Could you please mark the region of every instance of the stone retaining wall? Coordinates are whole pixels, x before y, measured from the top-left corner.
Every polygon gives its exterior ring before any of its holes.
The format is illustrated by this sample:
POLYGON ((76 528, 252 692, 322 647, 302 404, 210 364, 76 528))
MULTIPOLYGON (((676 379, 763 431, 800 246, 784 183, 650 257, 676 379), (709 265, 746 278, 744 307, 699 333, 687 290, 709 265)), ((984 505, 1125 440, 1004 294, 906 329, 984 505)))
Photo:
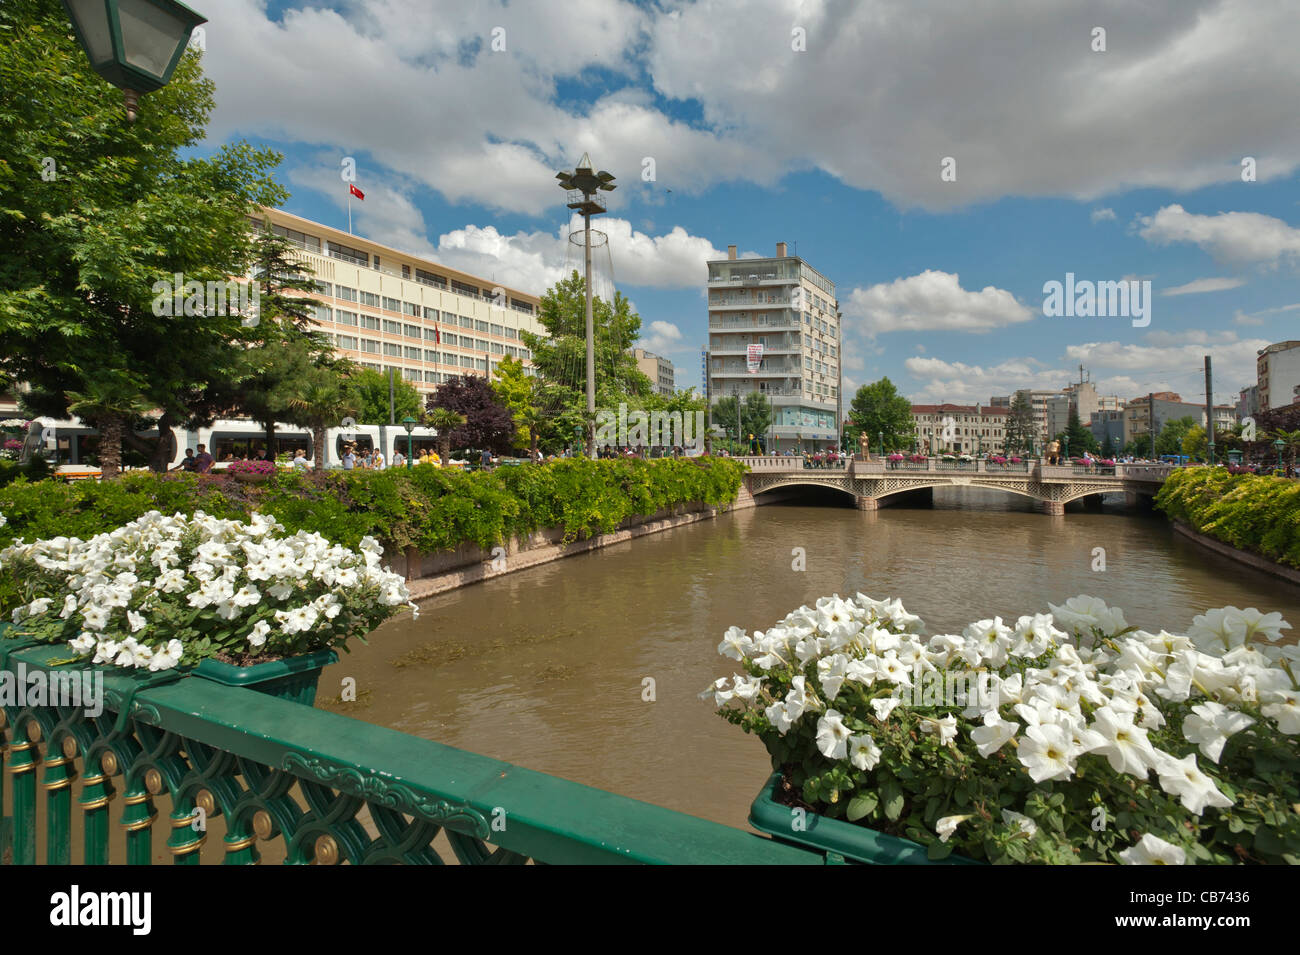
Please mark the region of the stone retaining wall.
POLYGON ((395 554, 388 562, 389 569, 406 577, 413 600, 422 600, 452 589, 588 551, 712 518, 724 512, 753 508, 758 504, 743 483, 735 500, 725 511, 697 502, 661 510, 653 515, 632 517, 622 523, 615 531, 564 544, 562 528, 543 529, 525 539, 513 538, 499 550, 484 549, 472 543, 464 543, 454 550, 422 554, 412 547, 404 554, 395 554))
POLYGON ((1286 566, 1255 553, 1243 550, 1199 532, 1180 522, 1174 521, 1172 526, 1176 532, 1224 556, 1251 567, 1300 585, 1300 570, 1286 566))

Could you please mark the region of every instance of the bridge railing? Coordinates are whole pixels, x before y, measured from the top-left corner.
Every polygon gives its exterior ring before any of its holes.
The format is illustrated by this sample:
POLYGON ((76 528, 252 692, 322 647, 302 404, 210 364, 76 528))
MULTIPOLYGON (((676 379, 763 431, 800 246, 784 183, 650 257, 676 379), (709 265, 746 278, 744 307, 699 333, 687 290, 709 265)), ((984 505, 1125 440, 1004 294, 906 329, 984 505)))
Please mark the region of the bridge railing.
POLYGON ((752 470, 785 470, 802 468, 804 459, 802 455, 789 456, 757 455, 736 455, 734 459, 747 465, 752 470))
MULTIPOLYGON (((245 688, 224 686, 196 677, 103 670, 104 712, 91 716, 83 708, 20 702, 0 708, 0 748, 6 752, 0 789, 0 860, 17 864, 67 864, 76 862, 148 864, 169 858, 174 864, 256 864, 263 856, 289 864, 380 863, 416 864, 665 863, 823 864, 824 857, 764 837, 245 688), (125 835, 109 835, 115 821, 125 835), (2 797, 12 793, 8 813, 2 797)), ((27 677, 38 670, 53 687, 51 661, 67 654, 65 647, 39 646, 12 651, 3 668, 27 677)), ((0 625, 0 655, 6 650, 0 625)))

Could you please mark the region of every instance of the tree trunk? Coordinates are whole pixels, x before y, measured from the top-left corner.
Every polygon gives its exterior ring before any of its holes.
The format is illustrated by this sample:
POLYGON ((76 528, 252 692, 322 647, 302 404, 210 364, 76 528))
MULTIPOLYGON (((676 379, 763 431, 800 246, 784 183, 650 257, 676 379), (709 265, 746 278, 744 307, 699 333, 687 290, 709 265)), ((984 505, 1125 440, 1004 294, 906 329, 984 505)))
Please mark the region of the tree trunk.
POLYGON ((538 456, 538 434, 535 426, 530 425, 530 461, 536 463, 538 456))
POLYGON ((265 429, 266 451, 269 459, 274 461, 276 452, 276 432, 274 419, 273 418, 264 423, 265 429))
POLYGON ((153 471, 159 473, 166 472, 169 464, 177 449, 174 447, 175 437, 172 427, 173 421, 170 412, 164 412, 157 424, 159 437, 150 457, 149 467, 153 471))
POLYGON ((314 469, 320 471, 325 469, 326 429, 323 427, 313 428, 314 462, 314 469))
POLYGON ((98 429, 100 434, 99 451, 101 475, 105 480, 117 477, 121 473, 122 439, 125 418, 122 414, 107 413, 101 416, 98 429))
POLYGON ((451 444, 449 436, 440 437, 440 451, 442 463, 445 467, 450 461, 450 450, 451 444))

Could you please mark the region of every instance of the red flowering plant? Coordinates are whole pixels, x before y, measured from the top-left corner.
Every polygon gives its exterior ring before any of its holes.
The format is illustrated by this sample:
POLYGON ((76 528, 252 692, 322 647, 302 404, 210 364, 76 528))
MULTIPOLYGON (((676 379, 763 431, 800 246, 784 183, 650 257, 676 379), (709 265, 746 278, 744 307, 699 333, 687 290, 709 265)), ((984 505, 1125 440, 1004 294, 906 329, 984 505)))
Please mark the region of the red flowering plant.
POLYGON ((263 476, 268 476, 276 472, 276 466, 273 461, 255 460, 253 461, 233 461, 226 468, 227 472, 234 474, 243 474, 263 476))

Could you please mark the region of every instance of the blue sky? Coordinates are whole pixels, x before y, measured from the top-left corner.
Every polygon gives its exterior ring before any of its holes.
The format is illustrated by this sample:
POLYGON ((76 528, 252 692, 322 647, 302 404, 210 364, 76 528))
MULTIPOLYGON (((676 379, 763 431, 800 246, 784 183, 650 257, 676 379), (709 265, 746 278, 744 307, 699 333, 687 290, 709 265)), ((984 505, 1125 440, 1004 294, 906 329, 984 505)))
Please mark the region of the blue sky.
POLYGON ((347 191, 338 174, 341 157, 354 156, 366 201, 353 206, 357 233, 540 294, 571 263, 562 196, 552 177, 585 151, 620 181, 607 218, 614 280, 641 312, 646 346, 675 360, 679 386, 699 385, 699 348, 706 339, 705 262, 732 244, 768 256, 784 240, 836 284, 844 320, 846 388, 888 375, 914 401, 983 401, 1018 387, 1060 388, 1083 366, 1104 394, 1173 390, 1202 401, 1201 356, 1213 355, 1220 401, 1254 381, 1254 352, 1270 342, 1296 337, 1300 312, 1300 133, 1294 120, 1300 21, 1283 1, 1154 0, 1135 10, 1125 3, 743 0, 631 5, 607 0, 441 3, 394 0, 327 4, 208 0, 204 66, 219 88, 209 147, 243 137, 281 150, 291 212, 345 228, 347 191), (1137 329, 1125 318, 1056 318, 1043 315, 1043 284, 1075 279, 1151 281, 1150 326, 1137 329), (945 157, 955 160, 955 182, 940 177, 945 157), (1243 181, 1243 158, 1254 160, 1255 181, 1243 181), (643 181, 647 158, 654 160, 654 182, 643 181))

